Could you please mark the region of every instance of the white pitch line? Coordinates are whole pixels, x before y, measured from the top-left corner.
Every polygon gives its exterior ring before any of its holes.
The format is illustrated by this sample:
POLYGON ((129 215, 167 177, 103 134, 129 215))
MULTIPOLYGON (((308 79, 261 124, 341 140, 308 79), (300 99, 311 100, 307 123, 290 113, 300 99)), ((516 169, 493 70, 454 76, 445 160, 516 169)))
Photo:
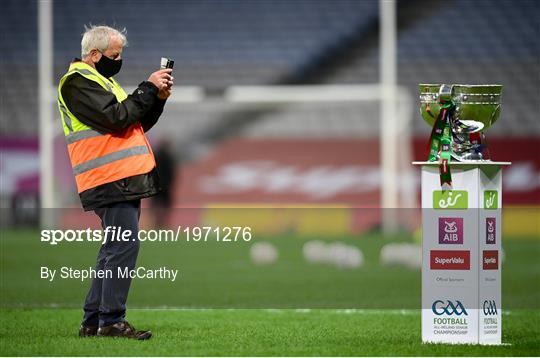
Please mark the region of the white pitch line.
MULTIPOLYGON (((420 314, 421 309, 387 309, 345 308, 347 309, 341 308, 222 308, 200 307, 159 306, 157 307, 130 307, 129 310, 150 311, 212 311, 216 310, 225 311, 236 311, 257 310, 272 313, 301 313, 324 312, 328 312, 336 314, 372 314, 376 315, 380 314, 401 315, 415 315, 420 314)), ((65 305, 57 303, 50 303, 50 304, 35 306, 23 306, 5 307, 12 309, 24 308, 27 309, 79 309, 79 305, 65 305)), ((501 315, 508 316, 513 314, 513 312, 509 310, 503 310, 501 315)))
POLYGON ((216 310, 223 311, 241 311, 254 310, 272 313, 301 313, 326 312, 338 314, 372 314, 413 315, 420 314, 420 310, 412 309, 358 309, 354 308, 344 309, 316 308, 315 309, 309 308, 273 308, 269 309, 263 308, 201 308, 179 307, 172 307, 162 306, 160 307, 148 307, 130 308, 130 310, 149 311, 212 311, 216 310))

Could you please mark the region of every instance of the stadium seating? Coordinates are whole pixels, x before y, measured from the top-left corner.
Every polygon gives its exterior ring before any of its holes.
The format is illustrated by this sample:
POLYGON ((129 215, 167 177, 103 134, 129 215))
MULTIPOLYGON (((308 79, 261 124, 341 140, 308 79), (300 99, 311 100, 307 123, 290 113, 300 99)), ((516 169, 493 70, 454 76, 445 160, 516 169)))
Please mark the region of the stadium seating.
MULTIPOLYGON (((416 95, 418 83, 457 83, 476 84, 495 83, 504 85, 502 115, 500 121, 489 131, 490 135, 531 135, 540 133, 540 123, 535 109, 540 87, 538 75, 540 71, 540 29, 537 22, 540 17, 540 5, 537 1, 475 0, 458 0, 454 1, 417 1, 401 2, 398 13, 398 81, 416 95)), ((378 82, 378 42, 372 42, 370 48, 366 50, 366 42, 359 41, 347 65, 329 69, 317 80, 332 83, 378 82)), ((420 119, 415 123, 415 132, 425 134, 430 130, 420 119)))
MULTIPOLYGON (((135 85, 142 80, 141 73, 148 74, 156 65, 162 55, 175 58, 177 83, 181 85, 198 85, 210 89, 219 89, 232 84, 266 84, 286 81, 307 66, 317 57, 347 40, 377 16, 377 4, 374 0, 366 1, 343 0, 335 1, 221 1, 217 0, 201 1, 156 2, 149 0, 127 1, 74 1, 56 0, 54 4, 54 50, 55 78, 59 78, 65 71, 69 62, 80 53, 80 38, 84 24, 108 24, 128 29, 130 46, 126 51, 125 66, 118 80, 127 85, 135 85)), ((5 46, 10 54, 2 58, 2 86, 10 89, 6 104, 6 116, 12 118, 18 125, 2 128, 2 131, 32 132, 34 125, 22 118, 36 118, 37 52, 37 13, 35 1, 9 1, 3 5, 5 10, 2 25, 18 36, 5 36, 5 46), (27 106, 17 106, 14 101, 22 96, 31 99, 27 106), (23 67, 25 79, 21 88, 20 73, 23 67), (24 46, 20 46, 20 39, 24 39, 24 46), (22 12, 25 20, 20 22, 22 12)))
MULTIPOLYGON (((125 51, 125 64, 119 79, 124 85, 136 85, 155 67, 162 55, 175 58, 176 84, 202 86, 211 92, 235 84, 316 83, 373 83, 378 81, 378 5, 376 0, 346 0, 328 1, 310 0, 234 1, 207 0, 199 1, 108 1, 56 0, 54 4, 54 47, 55 81, 62 75, 71 59, 79 55, 83 25, 105 23, 127 28, 130 45, 125 51)), ((539 85, 539 33, 537 21, 540 16, 538 1, 519 0, 519 7, 513 2, 502 0, 409 1, 399 1, 398 82, 416 96, 418 82, 500 83, 504 85, 502 118, 490 133, 518 135, 540 133, 540 123, 535 112, 539 85)), ((35 135, 37 127, 37 6, 34 1, 4 1, 1 22, 3 51, 0 66, 3 119, 0 133, 24 133, 35 135)), ((378 109, 371 104, 363 110, 321 111, 315 109, 302 111, 309 120, 309 130, 302 119, 285 111, 264 113, 253 118, 252 124, 243 120, 241 132, 249 136, 303 135, 316 136, 332 133, 339 136, 374 132, 379 125, 375 119, 378 109), (360 124, 354 121, 359 117, 364 118, 360 124)), ((204 138, 223 115, 191 107, 186 108, 170 107, 167 115, 182 120, 182 133, 197 133, 204 138)), ((423 135, 430 129, 418 119, 414 131, 423 135)), ((166 133, 172 127, 166 125, 161 130, 166 133)))
POLYGON ((37 49, 38 36, 37 29, 37 5, 31 1, 23 1, 9 0, 2 3, 2 11, 0 11, 0 27, 2 50, 0 57, 0 84, 1 104, 0 115, 2 119, 0 123, 0 134, 20 134, 35 135, 37 131, 37 105, 38 101, 37 80, 37 64, 38 60, 37 49))

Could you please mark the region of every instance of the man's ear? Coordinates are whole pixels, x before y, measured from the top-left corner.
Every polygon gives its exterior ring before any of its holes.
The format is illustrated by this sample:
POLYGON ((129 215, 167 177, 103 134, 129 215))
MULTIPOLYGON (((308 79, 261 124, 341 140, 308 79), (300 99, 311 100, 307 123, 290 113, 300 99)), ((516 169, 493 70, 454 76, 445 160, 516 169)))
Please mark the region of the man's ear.
POLYGON ((90 52, 90 57, 92 61, 92 62, 96 63, 100 60, 102 55, 98 50, 95 49, 90 52))

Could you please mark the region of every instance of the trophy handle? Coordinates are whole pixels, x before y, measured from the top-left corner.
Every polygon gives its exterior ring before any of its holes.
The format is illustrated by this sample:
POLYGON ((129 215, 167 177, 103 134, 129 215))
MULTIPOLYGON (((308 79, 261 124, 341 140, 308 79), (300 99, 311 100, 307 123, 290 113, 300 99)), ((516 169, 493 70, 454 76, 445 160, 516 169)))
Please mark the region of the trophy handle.
POLYGON ((499 103, 496 108, 493 112, 491 116, 490 125, 491 125, 495 122, 496 122, 499 117, 500 113, 500 109, 501 105, 499 103))

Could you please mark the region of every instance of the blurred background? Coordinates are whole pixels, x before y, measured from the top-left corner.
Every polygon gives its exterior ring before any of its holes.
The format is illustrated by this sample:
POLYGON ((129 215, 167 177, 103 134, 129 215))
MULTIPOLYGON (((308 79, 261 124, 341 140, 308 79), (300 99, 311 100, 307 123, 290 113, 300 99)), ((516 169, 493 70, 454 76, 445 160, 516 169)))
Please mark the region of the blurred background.
MULTIPOLYGON (((377 0, 244 0, 156 1, 152 0, 108 1, 57 0, 53 1, 6 0, 0 5, 1 59, 0 197, 3 227, 37 227, 41 208, 67 208, 54 219, 60 227, 99 225, 93 214, 82 214, 56 108, 55 87, 73 59, 80 56, 80 41, 85 25, 103 24, 126 29, 129 46, 123 52, 123 67, 116 80, 129 91, 158 68, 161 56, 174 59, 175 89, 158 124, 148 133, 161 168, 171 168, 161 175, 170 182, 170 200, 159 202, 143 219, 143 225, 226 224, 241 219, 257 228, 259 237, 279 240, 288 248, 287 233, 318 240, 338 237, 352 245, 362 246, 357 235, 367 234, 365 265, 383 260, 378 232, 383 216, 381 208, 400 208, 400 241, 418 242, 419 171, 409 164, 414 160, 426 160, 430 128, 419 115, 418 83, 503 84, 502 115, 486 133, 493 160, 513 162, 504 172, 504 234, 510 237, 538 237, 538 206, 540 202, 540 106, 540 2, 532 0, 397 0, 389 28, 381 27, 383 5, 377 0), (380 84, 384 78, 396 81, 396 110, 387 123, 396 127, 397 139, 387 143, 398 164, 389 173, 384 167, 381 140, 385 138, 384 104, 380 84), (385 201, 383 184, 392 173, 396 194, 385 201), (389 31, 389 56, 383 57, 383 31, 389 31), (40 177, 50 176, 49 191, 40 194, 40 177), (218 208, 249 208, 239 214, 218 208), (249 210, 262 207, 275 208, 279 211, 249 210)), ((514 247, 508 254, 535 261, 540 251, 537 239, 514 247)), ((411 306, 416 305, 419 274, 398 281, 411 290, 411 306)), ((413 263, 396 262, 418 269, 418 250, 398 255, 413 256, 413 263)), ((294 256, 302 257, 302 245, 297 243, 294 256)), ((525 292, 530 281, 524 280, 519 292, 525 292)), ((342 306, 349 307, 355 298, 354 294, 342 306)), ((13 290, 13 300, 21 292, 13 290)))
MULTIPOLYGON (((50 9, 51 45, 41 57, 51 61, 52 73, 50 99, 53 115, 50 125, 54 142, 51 165, 54 181, 53 203, 43 207, 80 207, 59 124, 54 88, 72 60, 80 55, 80 40, 86 24, 104 24, 127 29, 129 46, 124 53, 124 65, 117 80, 128 89, 136 86, 157 68, 162 55, 175 59, 175 92, 157 126, 148 134, 157 152, 169 153, 160 157, 175 161, 171 187, 172 207, 199 207, 211 204, 341 204, 353 207, 381 207, 381 177, 379 147, 381 132, 379 84, 381 76, 380 6, 378 0, 154 1, 58 1, 45 2, 50 9), (270 85, 294 85, 290 91, 270 85)), ((505 206, 538 204, 540 196, 540 125, 537 100, 540 93, 539 66, 539 3, 533 0, 465 0, 443 1, 401 0, 396 2, 396 56, 398 95, 397 120, 400 128, 405 127, 398 144, 401 165, 408 169, 410 160, 424 160, 430 128, 419 116, 417 83, 503 84, 503 112, 498 122, 486 132, 494 160, 508 160, 514 163, 505 173, 505 206)), ((1 207, 39 207, 39 98, 38 1, 2 1, 1 110, 0 148, 2 157, 1 207)), ((395 207, 417 207, 418 174, 403 171, 402 197, 395 207)))

